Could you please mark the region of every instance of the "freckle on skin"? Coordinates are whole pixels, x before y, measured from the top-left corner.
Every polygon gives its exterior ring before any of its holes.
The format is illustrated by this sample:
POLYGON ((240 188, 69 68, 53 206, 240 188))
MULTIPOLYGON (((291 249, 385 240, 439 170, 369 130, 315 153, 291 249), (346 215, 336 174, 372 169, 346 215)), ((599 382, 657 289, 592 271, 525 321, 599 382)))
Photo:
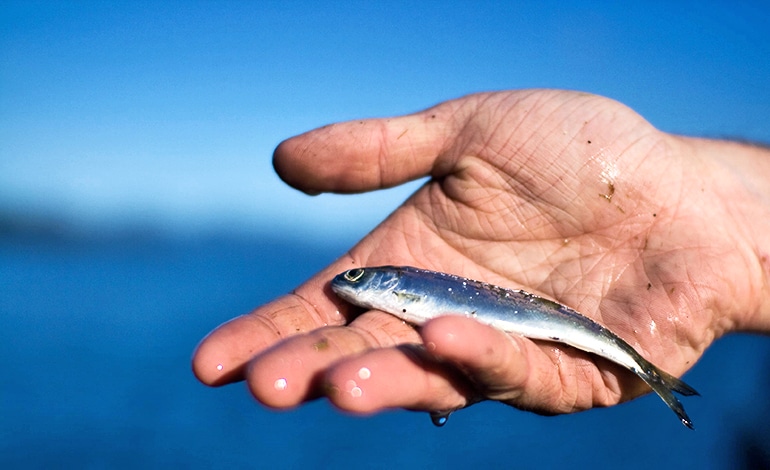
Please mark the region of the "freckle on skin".
POLYGON ((330 383, 324 383, 323 386, 323 390, 326 395, 330 397, 333 397, 339 395, 340 391, 340 389, 332 384, 330 383))

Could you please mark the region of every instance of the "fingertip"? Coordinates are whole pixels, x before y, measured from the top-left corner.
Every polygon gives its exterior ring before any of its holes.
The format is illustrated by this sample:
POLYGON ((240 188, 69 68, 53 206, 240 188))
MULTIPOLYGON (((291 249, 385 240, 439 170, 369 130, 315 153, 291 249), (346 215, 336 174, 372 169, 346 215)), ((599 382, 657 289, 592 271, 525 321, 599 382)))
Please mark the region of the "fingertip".
POLYGON ((438 364, 425 362, 415 357, 405 344, 397 348, 377 349, 336 365, 326 375, 326 394, 331 403, 341 410, 361 414, 369 414, 386 409, 399 408, 430 410, 456 409, 466 405, 467 400, 452 380, 451 374, 441 368, 438 364))
POLYGON ((446 125, 437 125, 436 121, 446 122, 451 117, 451 113, 434 111, 429 114, 425 112, 387 119, 369 119, 332 124, 285 140, 276 147, 273 154, 273 167, 282 180, 293 187, 311 195, 326 192, 352 193, 392 187, 425 176, 448 172, 452 165, 451 161, 439 164, 438 160, 446 144, 448 131, 446 125), (437 113, 442 119, 434 119, 437 113))
POLYGON ((299 135, 285 140, 279 143, 273 153, 272 162, 274 170, 279 177, 285 182, 291 186, 304 192, 309 195, 316 195, 321 193, 321 191, 305 187, 313 179, 309 179, 305 174, 301 172, 302 168, 295 163, 296 159, 304 154, 298 147, 297 143, 303 141, 303 135, 299 135))
POLYGON ((250 313, 233 318, 214 329, 199 343, 192 356, 192 372, 202 383, 212 386, 219 386, 245 379, 247 364, 259 353, 287 338, 319 328, 319 322, 323 321, 327 324, 337 324, 345 321, 344 316, 325 292, 327 280, 336 269, 323 272, 297 289, 305 289, 305 295, 290 295, 282 297, 250 313), (311 304, 306 299, 314 299, 311 304), (318 312, 326 312, 322 317, 318 312))
POLYGON ((310 385, 306 377, 301 377, 301 362, 295 359, 287 361, 279 355, 272 354, 268 352, 256 358, 249 364, 246 374, 246 381, 249 391, 259 402, 268 407, 276 409, 286 409, 295 407, 304 401, 308 396, 310 385))
POLYGON ((527 379, 529 370, 523 338, 509 335, 499 330, 472 319, 460 316, 443 316, 427 322, 420 330, 423 341, 428 345, 427 351, 439 358, 457 363, 478 382, 489 388, 508 387, 524 384, 527 379))
POLYGON ((199 381, 208 386, 216 387, 243 380, 245 368, 245 361, 241 358, 227 353, 228 348, 223 345, 221 340, 221 336, 209 334, 197 345, 192 357, 192 372, 199 381))
POLYGON ((325 370, 346 352, 353 352, 365 346, 359 341, 353 341, 344 329, 327 328, 312 333, 293 337, 258 355, 250 362, 246 375, 247 384, 251 393, 258 401, 271 408, 283 409, 295 407, 303 402, 319 396, 320 378, 325 370))
POLYGON ((489 347, 488 342, 497 338, 500 332, 473 319, 458 315, 446 315, 438 317, 427 322, 420 328, 420 334, 423 340, 428 345, 428 350, 442 356, 449 354, 450 356, 477 353, 489 347))

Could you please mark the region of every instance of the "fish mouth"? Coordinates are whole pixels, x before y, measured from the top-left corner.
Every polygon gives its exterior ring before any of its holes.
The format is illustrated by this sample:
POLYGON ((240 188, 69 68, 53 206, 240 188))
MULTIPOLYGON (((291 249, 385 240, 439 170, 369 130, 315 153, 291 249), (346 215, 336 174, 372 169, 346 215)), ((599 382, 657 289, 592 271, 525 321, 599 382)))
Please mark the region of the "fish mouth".
POLYGON ((350 301, 357 299, 357 291, 354 287, 350 285, 350 281, 346 280, 345 273, 342 273, 335 276, 331 281, 330 286, 333 292, 338 296, 344 300, 350 301))

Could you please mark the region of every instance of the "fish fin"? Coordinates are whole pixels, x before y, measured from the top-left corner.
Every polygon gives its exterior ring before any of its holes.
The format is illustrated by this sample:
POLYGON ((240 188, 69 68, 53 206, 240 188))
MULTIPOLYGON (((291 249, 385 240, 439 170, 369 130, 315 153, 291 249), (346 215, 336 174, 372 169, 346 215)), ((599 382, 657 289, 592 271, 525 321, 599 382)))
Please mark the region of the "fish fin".
POLYGON ((686 396, 699 395, 698 392, 681 380, 659 369, 645 360, 644 362, 645 370, 637 373, 667 405, 677 416, 683 424, 689 428, 694 430, 693 423, 685 411, 683 406, 673 393, 676 392, 686 396))
POLYGON ((657 372, 661 379, 668 388, 684 396, 700 396, 699 392, 698 392, 683 381, 678 378, 663 371, 658 369, 657 372))

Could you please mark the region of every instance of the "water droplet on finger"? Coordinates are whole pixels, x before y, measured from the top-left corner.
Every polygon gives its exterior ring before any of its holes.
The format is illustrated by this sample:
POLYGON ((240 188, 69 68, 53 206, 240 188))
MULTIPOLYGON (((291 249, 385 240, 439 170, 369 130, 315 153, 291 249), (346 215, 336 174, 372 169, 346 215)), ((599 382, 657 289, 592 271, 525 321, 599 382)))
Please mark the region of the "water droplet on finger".
POLYGON ((366 367, 361 367, 363 368, 360 368, 357 374, 360 379, 365 380, 369 379, 371 377, 371 373, 370 369, 366 367))
POLYGON ((277 390, 282 391, 286 389, 287 385, 287 380, 284 378, 278 378, 274 383, 274 388, 277 390))

